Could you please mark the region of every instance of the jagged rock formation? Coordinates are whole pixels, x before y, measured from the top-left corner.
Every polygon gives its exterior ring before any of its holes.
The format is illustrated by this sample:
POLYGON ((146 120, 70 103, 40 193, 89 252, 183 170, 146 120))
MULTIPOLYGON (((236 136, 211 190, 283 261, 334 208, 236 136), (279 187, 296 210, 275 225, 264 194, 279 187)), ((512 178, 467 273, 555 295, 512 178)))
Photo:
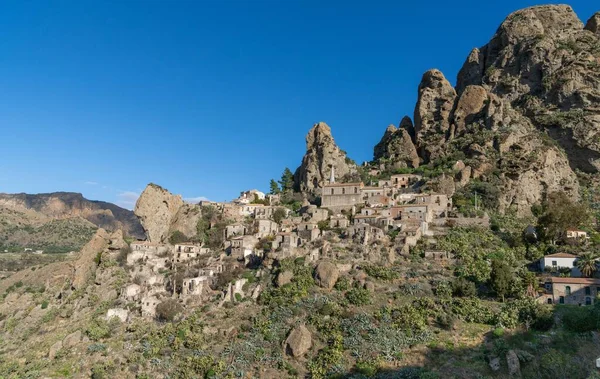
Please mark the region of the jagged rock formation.
POLYGON ((146 233, 148 240, 152 242, 162 243, 166 242, 173 232, 177 230, 189 237, 196 235, 196 226, 201 213, 199 207, 195 205, 185 203, 179 195, 173 195, 167 190, 155 184, 151 183, 145 189, 140 196, 136 204, 134 211, 135 215, 139 217, 141 223, 146 233))
POLYGON ((84 219, 98 227, 109 231, 122 230, 128 235, 138 238, 142 238, 144 234, 141 224, 132 212, 114 204, 100 201, 92 201, 85 198, 79 193, 55 192, 42 194, 0 194, 0 213, 8 210, 27 214, 28 218, 43 223, 53 220, 62 220, 78 218, 84 219))
MULTIPOLYGON (((521 214, 528 213, 531 205, 541 200, 546 192, 564 191, 577 198, 579 186, 574 169, 597 173, 600 163, 600 39, 598 34, 600 14, 593 15, 585 27, 568 5, 534 7, 515 12, 507 18, 487 45, 470 53, 458 76, 456 90, 438 69, 425 72, 419 86, 414 118, 414 146, 422 162, 438 165, 443 162, 462 160, 465 164, 456 174, 457 185, 462 187, 474 179, 489 182, 500 188, 499 209, 504 212, 511 207, 521 214)), ((375 160, 389 159, 391 137, 399 132, 389 127, 382 141, 375 147, 375 160)), ((399 162, 414 158, 407 127, 407 133, 402 133, 403 153, 399 162)), ((445 183, 446 192, 453 192, 452 186, 445 183)))
POLYGON ((410 118, 406 116, 402 120, 398 128, 393 125, 389 125, 384 134, 381 140, 374 148, 374 160, 380 162, 385 161, 389 168, 394 169, 406 168, 407 167, 418 168, 420 159, 415 147, 413 139, 415 134, 414 127, 410 118))
POLYGON ((303 158, 302 163, 295 172, 294 179, 296 189, 302 192, 316 194, 316 190, 321 187, 323 183, 329 179, 332 167, 335 171, 336 180, 343 181, 347 181, 357 174, 357 167, 355 163, 347 157, 346 153, 337 146, 332 136, 330 127, 325 122, 319 122, 313 126, 306 138, 307 151, 303 158))
POLYGON ((418 89, 418 98, 414 114, 416 140, 418 147, 419 154, 427 161, 433 160, 443 155, 444 143, 447 137, 450 129, 450 116, 456 97, 456 92, 454 89, 439 70, 430 70, 424 74, 418 89))
POLYGON ((593 173, 598 172, 600 153, 600 35, 598 29, 600 14, 596 13, 587 23, 585 28, 570 6, 563 5, 549 5, 532 7, 515 12, 507 17, 489 43, 481 48, 472 51, 458 76, 457 89, 460 95, 469 85, 479 85, 504 100, 526 117, 541 131, 545 132, 566 151, 571 168, 593 173))

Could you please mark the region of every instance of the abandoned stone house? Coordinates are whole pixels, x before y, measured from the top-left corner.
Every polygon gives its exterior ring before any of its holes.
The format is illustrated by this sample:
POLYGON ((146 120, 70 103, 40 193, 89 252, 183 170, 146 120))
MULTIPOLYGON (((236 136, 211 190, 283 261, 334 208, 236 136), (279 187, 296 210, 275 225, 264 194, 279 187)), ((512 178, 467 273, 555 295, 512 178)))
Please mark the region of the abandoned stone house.
POLYGON ((181 296, 197 295, 201 295, 204 289, 208 284, 208 277, 204 276, 200 276, 193 278, 187 278, 183 280, 182 285, 182 289, 181 296))
POLYGON ((203 248, 201 244, 189 243, 181 243, 179 244, 175 244, 174 247, 175 253, 191 253, 204 254, 208 252, 208 248, 203 248))
POLYGON ((270 235, 276 234, 279 230, 279 224, 273 221, 266 219, 261 219, 257 220, 257 233, 254 235, 259 238, 263 238, 270 235))
POLYGON ((550 304, 592 305, 593 305, 598 294, 600 294, 600 279, 561 277, 550 277, 545 284, 545 292, 537 301, 550 304))
POLYGON ((247 257, 254 254, 255 247, 258 242, 258 238, 254 236, 240 236, 232 239, 230 249, 231 255, 239 260, 243 260, 247 257))
POLYGON ((365 244, 371 241, 381 239, 386 235, 383 230, 375 226, 373 226, 367 223, 359 223, 354 225, 347 228, 346 232, 349 237, 354 239, 358 239, 365 244))
POLYGON ((297 231, 299 238, 303 241, 313 241, 320 237, 321 232, 316 222, 302 222, 297 226, 297 231))
POLYGON ((130 243, 130 247, 133 252, 138 251, 144 251, 144 252, 157 254, 163 251, 167 251, 168 247, 164 245, 147 241, 135 241, 130 243))
POLYGON ((403 221, 410 220, 415 220, 429 222, 433 219, 433 216, 431 210, 428 205, 423 205, 410 204, 404 205, 397 206, 390 208, 390 217, 394 219, 399 219, 403 221))
POLYGON ((332 228, 338 228, 342 229, 346 228, 350 225, 350 221, 346 216, 342 215, 335 215, 330 218, 329 222, 329 226, 332 228))
POLYGON ((429 194, 425 195, 419 195, 415 197, 415 204, 420 205, 427 205, 431 211, 434 217, 438 218, 447 216, 447 212, 452 208, 452 199, 444 194, 429 194))
POLYGON ((434 260, 440 261, 447 260, 453 260, 455 255, 446 251, 436 251, 430 250, 424 252, 424 258, 434 260))
POLYGON ((228 224, 225 228, 225 239, 229 239, 236 236, 241 236, 245 234, 246 232, 246 228, 244 225, 237 223, 229 225, 228 224))
POLYGON ((414 174, 395 174, 397 175, 392 175, 390 179, 391 183, 394 187, 402 189, 411 187, 422 179, 422 176, 414 174))
POLYGON ((275 250, 280 250, 293 249, 298 247, 301 243, 301 239, 297 233, 289 232, 279 232, 272 243, 272 248, 275 250))
POLYGON ((257 208, 261 208, 266 207, 262 204, 243 204, 238 207, 239 215, 244 216, 253 216, 257 213, 257 208))
POLYGON ((329 212, 327 209, 319 208, 318 207, 314 205, 309 205, 311 206, 305 207, 302 211, 302 215, 309 220, 313 222, 318 222, 327 220, 329 216, 329 212))
POLYGON ((141 299, 141 310, 142 316, 147 317, 155 317, 156 315, 156 309, 157 305, 161 303, 161 299, 160 301, 155 295, 147 295, 141 299))

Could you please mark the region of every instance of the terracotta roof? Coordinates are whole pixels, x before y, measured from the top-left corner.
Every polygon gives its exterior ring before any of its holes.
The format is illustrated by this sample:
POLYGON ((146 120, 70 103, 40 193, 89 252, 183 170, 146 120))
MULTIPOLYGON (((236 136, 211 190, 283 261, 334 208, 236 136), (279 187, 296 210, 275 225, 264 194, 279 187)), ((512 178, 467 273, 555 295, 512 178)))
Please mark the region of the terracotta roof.
POLYGON ((577 258, 577 256, 572 254, 566 253, 557 253, 549 255, 548 255, 543 258, 577 258))
POLYGON ((553 283, 577 284, 600 284, 600 279, 584 278, 559 277, 551 277, 550 280, 553 283))

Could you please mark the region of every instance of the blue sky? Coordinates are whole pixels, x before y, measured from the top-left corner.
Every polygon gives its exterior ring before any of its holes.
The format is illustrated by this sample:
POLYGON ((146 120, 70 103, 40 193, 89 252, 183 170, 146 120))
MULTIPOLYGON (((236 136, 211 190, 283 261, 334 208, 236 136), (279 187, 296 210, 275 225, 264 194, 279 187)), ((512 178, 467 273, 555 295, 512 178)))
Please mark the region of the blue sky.
MULTIPOLYGON (((470 50, 486 43, 509 12, 541 2, 509 0, 495 2, 469 1, 420 1, 405 5, 397 1, 129 1, 4 1, 0 5, 0 141, 3 158, 0 162, 0 192, 26 192, 77 191, 88 198, 110 201, 131 208, 137 195, 151 181, 187 198, 231 199, 247 188, 268 189, 269 178, 279 177, 284 167, 297 168, 305 149, 305 134, 315 122, 324 121, 330 125, 337 143, 356 161, 371 160, 373 148, 389 123, 397 124, 404 114, 412 115, 421 74, 431 68, 441 69, 452 83, 470 50)), ((589 0, 577 0, 570 3, 584 23, 600 6, 589 0)))

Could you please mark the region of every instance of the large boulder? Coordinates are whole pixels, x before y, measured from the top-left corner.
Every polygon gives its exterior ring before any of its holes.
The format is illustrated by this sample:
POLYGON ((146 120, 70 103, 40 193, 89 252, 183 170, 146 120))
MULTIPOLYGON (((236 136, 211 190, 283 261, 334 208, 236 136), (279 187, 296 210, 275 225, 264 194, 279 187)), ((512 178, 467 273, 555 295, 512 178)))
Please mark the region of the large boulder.
POLYGON ((286 354, 290 355, 297 358, 305 355, 310 349, 312 345, 312 337, 310 332, 304 325, 300 325, 292 330, 285 342, 285 350, 286 354))
POLYGON ((519 359, 517 353, 513 350, 509 350, 507 353, 506 357, 509 375, 510 376, 520 376, 520 364, 519 359))
POLYGON ((150 242, 163 243, 168 239, 172 221, 175 217, 184 203, 181 197, 172 194, 165 189, 157 185, 151 183, 144 190, 137 201, 134 212, 139 218, 150 242))
POLYGON ((297 189, 303 192, 318 195, 318 190, 323 184, 329 180, 333 168, 335 172, 335 179, 341 182, 356 179, 358 170, 356 164, 347 157, 346 153, 337 146, 332 136, 330 127, 325 122, 319 122, 313 126, 306 138, 306 151, 301 164, 294 173, 294 182, 297 189))
POLYGON ((278 274, 276 282, 277 286, 280 287, 290 283, 293 277, 293 272, 289 271, 283 271, 278 274))
POLYGON ((586 24, 585 29, 599 36, 600 36, 600 12, 597 12, 588 20, 586 24))
POLYGON ((322 262, 317 265, 315 272, 315 278, 318 285, 323 288, 332 289, 337 281, 339 276, 339 272, 335 264, 328 262, 322 262))

